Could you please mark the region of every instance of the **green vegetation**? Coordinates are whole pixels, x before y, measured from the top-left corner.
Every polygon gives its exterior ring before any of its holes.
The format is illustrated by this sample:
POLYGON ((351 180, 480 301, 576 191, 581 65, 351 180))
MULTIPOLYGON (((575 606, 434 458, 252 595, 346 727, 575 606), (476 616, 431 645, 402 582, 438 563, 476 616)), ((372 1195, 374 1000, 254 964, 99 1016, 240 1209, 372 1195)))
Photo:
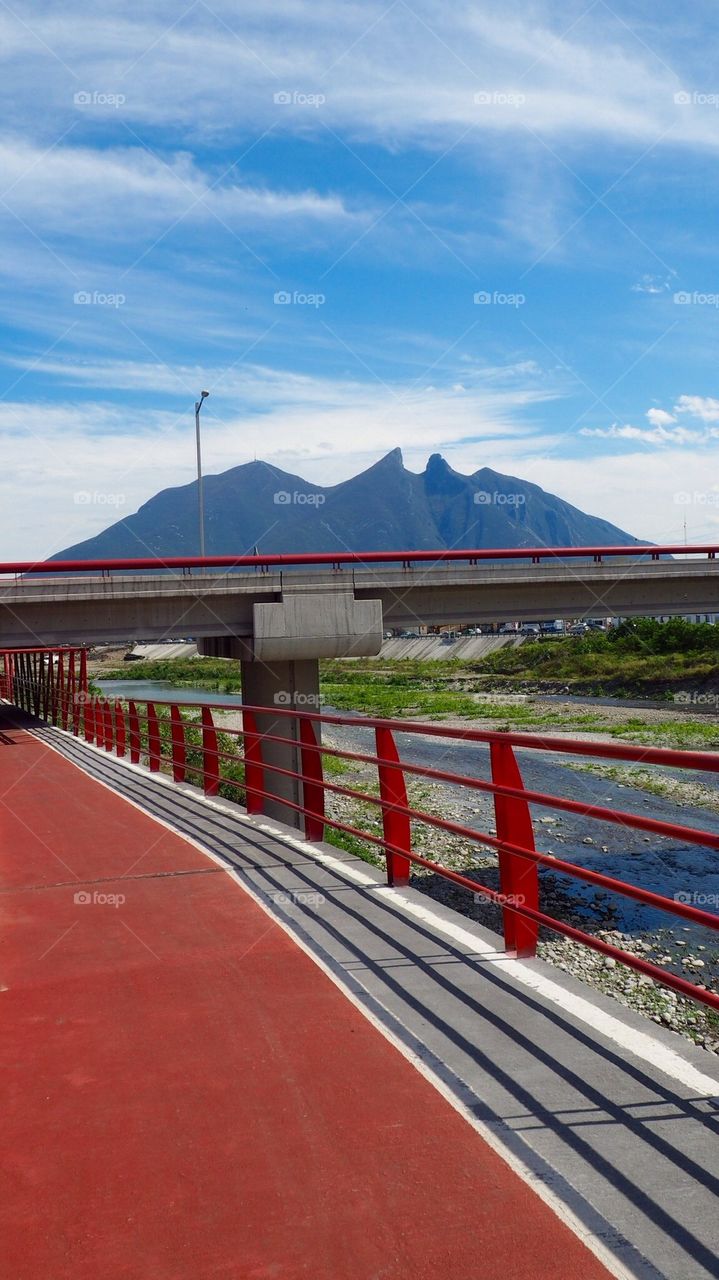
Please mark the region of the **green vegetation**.
POLYGON ((663 624, 648 618, 636 618, 606 632, 590 631, 583 636, 526 643, 516 647, 506 647, 487 656, 481 664, 481 669, 489 674, 512 677, 516 680, 554 680, 579 683, 583 691, 610 692, 617 694, 641 693, 660 685, 667 685, 666 695, 689 682, 702 682, 719 675, 719 627, 709 624, 691 624, 678 617, 663 624))
POLYGON ((202 658, 186 658, 128 662, 116 669, 96 674, 95 678, 105 680, 134 680, 167 681, 178 687, 197 688, 220 693, 240 693, 241 685, 239 664, 222 659, 202 658))
MULTIPOLYGON (((670 698, 672 690, 719 677, 719 625, 691 624, 678 617, 663 624, 648 618, 636 618, 606 632, 592 631, 581 637, 556 638, 504 647, 476 662, 438 661, 329 660, 321 664, 323 683, 328 701, 341 708, 344 704, 341 686, 351 684, 356 693, 362 675, 368 688, 366 700, 377 714, 403 714, 412 704, 410 693, 415 689, 437 696, 429 703, 426 698, 422 714, 474 714, 472 702, 446 704, 441 695, 487 691, 501 677, 506 682, 562 682, 586 692, 611 692, 619 696, 658 690, 670 698)), ((239 666, 221 659, 176 659, 128 663, 105 674, 108 679, 168 680, 179 686, 200 687, 223 693, 240 691, 239 666)))
POLYGON ((621 765, 617 766, 606 765, 595 762, 579 763, 570 762, 568 767, 575 772, 588 773, 622 785, 654 795, 665 797, 686 805, 695 805, 702 808, 719 812, 719 796, 711 787, 679 776, 672 772, 666 770, 659 772, 639 767, 621 765))
MULTIPOLYGON (((640 617, 607 632, 589 632, 585 636, 529 642, 516 647, 506 647, 477 662, 364 659, 323 661, 320 666, 323 701, 329 706, 387 718, 461 719, 479 721, 500 731, 531 730, 597 732, 635 743, 688 748, 719 748, 719 718, 703 716, 692 719, 667 718, 658 724, 632 714, 620 723, 601 708, 549 708, 528 698, 513 701, 495 696, 497 692, 556 690, 557 685, 586 693, 649 694, 671 698, 674 691, 703 685, 719 677, 719 627, 676 619, 664 624, 640 617)), ((126 664, 103 675, 108 679, 164 680, 180 687, 203 688, 214 694, 239 693, 241 686, 239 664, 219 659, 176 659, 126 664)))

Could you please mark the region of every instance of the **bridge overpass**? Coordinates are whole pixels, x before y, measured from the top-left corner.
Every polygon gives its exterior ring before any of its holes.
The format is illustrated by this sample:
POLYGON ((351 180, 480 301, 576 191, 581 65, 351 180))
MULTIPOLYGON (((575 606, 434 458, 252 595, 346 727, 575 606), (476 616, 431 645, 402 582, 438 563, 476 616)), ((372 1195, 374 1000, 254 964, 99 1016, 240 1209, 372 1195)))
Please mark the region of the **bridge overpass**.
POLYGON ((719 611, 719 566, 716 546, 541 548, 185 558, 0 564, 0 645, 12 647, 134 640, 147 642, 181 634, 217 643, 244 660, 265 662, 378 653, 384 629, 522 618, 542 619, 605 615, 710 613, 719 611))
POLYGON ((227 723, 221 698, 196 706, 109 702, 87 691, 86 651, 25 651, 0 655, 1 883, 3 910, 13 943, 1 967, 6 1030, 1 1051, 13 1083, 5 1113, 10 1178, 0 1202, 5 1269, 17 1280, 76 1280, 227 1275, 323 1280, 608 1280, 713 1280, 719 1248, 717 1139, 719 1076, 715 1058, 536 957, 539 927, 575 941, 656 988, 719 1012, 719 994, 710 985, 552 915, 539 873, 547 868, 717 934, 719 916, 684 891, 666 899, 643 884, 630 857, 620 880, 544 851, 541 813, 575 813, 590 830, 662 841, 665 852, 692 844, 719 853, 719 821, 686 809, 679 825, 627 798, 624 810, 538 791, 524 781, 537 754, 638 762, 711 778, 719 771, 718 755, 343 717, 278 707, 271 716, 293 723, 300 748, 296 809, 300 830, 274 818, 272 734, 258 728, 267 707, 244 705, 239 729, 227 723), (434 902, 408 881, 419 868, 500 908, 504 937, 434 902), (408 787, 414 780, 447 784, 493 805, 494 828, 441 817, 424 787, 422 810, 410 807, 408 787), (497 854, 499 875, 459 873, 443 861, 442 836, 453 833, 497 854), (461 742, 467 761, 461 773, 411 763, 410 741, 461 742), (358 793, 330 765, 332 760, 370 760, 378 786, 358 793), (351 794, 379 819, 360 828, 332 812, 330 799, 351 794), (325 841, 333 831, 360 839, 378 853, 379 867, 325 841), (318 730, 343 724, 364 735, 360 749, 322 744, 318 730), (417 840, 420 827, 435 835, 429 850, 417 840))
MULTIPOLYGON (((17 648, 135 639, 148 641, 192 636, 204 654, 240 660, 243 695, 253 706, 319 705, 319 658, 378 655, 385 627, 525 618, 531 619, 608 615, 711 613, 719 610, 719 564, 715 545, 674 547, 571 547, 204 557, 120 560, 0 563, 0 647, 17 648)), ((287 819, 285 800, 297 802, 295 779, 299 768, 299 745, 293 723, 263 715, 259 719, 277 770, 269 783, 279 799, 275 816, 287 819)))

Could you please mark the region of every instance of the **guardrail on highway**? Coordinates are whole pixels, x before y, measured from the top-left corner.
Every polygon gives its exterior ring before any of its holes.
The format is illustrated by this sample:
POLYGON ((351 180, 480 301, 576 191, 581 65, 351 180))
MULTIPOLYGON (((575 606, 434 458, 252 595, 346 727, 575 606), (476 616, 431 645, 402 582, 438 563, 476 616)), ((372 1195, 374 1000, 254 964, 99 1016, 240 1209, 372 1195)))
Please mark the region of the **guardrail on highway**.
POLYGON ((175 557, 153 557, 109 559, 0 562, 0 575, 16 576, 79 573, 109 574, 124 571, 177 571, 190 572, 194 569, 257 569, 265 572, 273 568, 326 566, 338 570, 347 565, 362 566, 398 564, 409 570, 414 564, 463 562, 473 565, 489 561, 527 560, 536 564, 551 560, 586 559, 600 564, 605 558, 630 557, 655 561, 668 556, 699 556, 714 560, 719 552, 717 544, 688 545, 681 544, 661 545, 633 544, 626 546, 484 548, 476 549, 307 553, 282 553, 262 555, 231 555, 175 557))

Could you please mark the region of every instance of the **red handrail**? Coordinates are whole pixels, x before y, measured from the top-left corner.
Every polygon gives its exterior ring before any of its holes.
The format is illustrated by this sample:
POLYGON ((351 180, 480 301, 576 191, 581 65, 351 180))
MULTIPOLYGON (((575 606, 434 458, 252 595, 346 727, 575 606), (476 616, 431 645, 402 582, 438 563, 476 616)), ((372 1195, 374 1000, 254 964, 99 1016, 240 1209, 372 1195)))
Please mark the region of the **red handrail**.
MULTIPOLYGON (((539 909, 537 868, 541 865, 717 931, 719 915, 535 850, 530 806, 535 804, 719 849, 719 834, 525 788, 513 750, 518 748, 647 763, 718 773, 719 756, 710 753, 639 747, 550 736, 473 729, 274 707, 244 706, 217 699, 192 702, 148 701, 143 715, 133 700, 126 710, 121 699, 96 698, 81 689, 74 695, 81 715, 72 717, 73 728, 101 747, 123 755, 128 740, 133 763, 145 759, 154 771, 164 766, 180 782, 187 774, 197 777, 210 795, 222 784, 243 793, 249 812, 262 813, 269 799, 304 817, 307 839, 321 840, 326 826, 350 834, 382 850, 386 858, 390 883, 407 883, 411 863, 425 868, 496 902, 503 908, 506 946, 521 955, 534 954, 540 923, 719 1011, 719 994, 547 915, 539 909), (429 778, 492 794, 495 806, 496 836, 415 808, 406 800, 405 775, 429 778), (496 850, 500 866, 499 892, 412 850, 412 823, 421 823, 496 850), (397 749, 397 733, 489 745, 492 761, 491 778, 471 777, 403 761, 397 749), (368 794, 325 777, 322 761, 326 755, 368 763, 378 768, 379 795, 368 794), (327 816, 324 799, 327 792, 348 797, 380 810, 383 829, 381 836, 327 816), (314 727, 323 724, 375 730, 376 752, 355 752, 322 744, 314 727), (297 769, 287 768, 267 758, 263 745, 288 742, 272 725, 288 717, 298 723, 297 769), (300 781, 301 800, 279 799, 268 784, 268 774, 300 781), (212 709, 242 710, 243 728, 217 727, 212 709), (223 777, 220 761, 245 762, 244 782, 223 777), (243 756, 218 748, 217 730, 242 742, 243 756), (187 763, 187 749, 200 751, 201 765, 187 763), (197 729, 197 742, 187 743, 187 726, 197 729), (201 718, 189 721, 181 711, 193 711, 201 718)), ((38 714, 38 706, 56 724, 62 717, 62 699, 56 696, 54 663, 16 651, 15 691, 21 706, 38 714)))
POLYGON ((263 555, 172 556, 104 559, 0 562, 0 575, 14 575, 127 571, 255 568, 262 569, 295 566, 327 566, 388 564, 397 563, 407 567, 414 563, 499 561, 504 560, 530 560, 535 563, 547 560, 584 558, 599 562, 604 558, 627 557, 656 560, 668 556, 702 555, 714 560, 719 552, 718 544, 680 544, 652 545, 639 542, 623 546, 611 545, 598 546, 483 548, 457 549, 298 553, 271 553, 263 555))

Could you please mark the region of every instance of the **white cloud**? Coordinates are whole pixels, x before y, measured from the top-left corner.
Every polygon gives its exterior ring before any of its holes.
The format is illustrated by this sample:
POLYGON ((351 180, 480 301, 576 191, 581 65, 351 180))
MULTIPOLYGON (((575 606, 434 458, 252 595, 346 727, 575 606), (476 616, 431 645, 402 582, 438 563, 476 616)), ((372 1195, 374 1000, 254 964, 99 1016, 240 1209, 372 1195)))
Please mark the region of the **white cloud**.
POLYGON ((581 428, 579 434, 586 437, 632 441, 637 441, 645 444, 665 447, 680 444, 691 444, 698 447, 711 443, 719 437, 719 428, 709 424, 719 423, 719 400, 695 395, 680 395, 674 406, 674 413, 687 415, 703 425, 687 426, 678 424, 676 416, 663 409, 653 407, 646 411, 646 417, 650 424, 649 429, 628 424, 615 423, 608 427, 581 428))
POLYGON ((675 412, 688 414, 706 423, 719 422, 719 400, 711 397, 702 397, 694 395, 683 395, 678 398, 675 408, 675 412))
POLYGON ((676 419, 668 412, 660 408, 650 408, 646 413, 646 417, 652 426, 657 427, 668 426, 676 422, 676 419))
POLYGON ((649 274, 644 274, 641 279, 631 286, 631 291, 653 295, 661 294, 669 290, 670 286, 670 280, 649 274))
POLYGON ((548 456, 516 468, 516 473, 557 494, 590 514, 601 516, 637 537, 662 543, 684 543, 684 519, 688 542, 717 541, 715 522, 717 496, 706 477, 719 475, 719 446, 715 443, 710 451, 674 447, 658 452, 640 451, 623 453, 620 462, 614 453, 599 454, 587 460, 548 456))
POLYGON ((666 445, 688 443, 702 443, 703 433, 679 426, 670 429, 660 423, 649 429, 626 424, 622 425, 616 423, 606 428, 581 428, 579 434, 588 437, 634 441, 639 441, 648 445, 666 445))
POLYGON ((362 139, 435 141, 469 124, 483 134, 521 133, 527 126, 548 135, 593 138, 599 135, 652 142, 669 129, 673 141, 717 147, 719 140, 717 113, 699 103, 677 106, 673 96, 695 77, 686 60, 671 19, 650 29, 636 21, 637 34, 604 6, 588 10, 569 26, 562 7, 508 2, 496 13, 486 6, 444 5, 438 0, 354 4, 245 2, 239 10, 234 0, 192 5, 184 15, 164 0, 148 0, 141 17, 129 19, 124 4, 74 5, 72 22, 59 18, 55 6, 15 0, 16 19, 4 12, 2 26, 6 52, 15 54, 6 64, 6 88, 14 95, 15 113, 32 102, 37 78, 26 71, 42 69, 44 88, 53 94, 55 109, 72 118, 74 90, 124 94, 123 114, 136 127, 162 125, 190 130, 198 137, 239 136, 274 125, 277 129, 305 135, 320 131, 324 120, 362 139), (272 99, 276 92, 324 95, 326 101, 316 108, 301 101, 278 106, 272 99), (476 91, 523 94, 524 101, 514 105, 495 98, 481 107, 473 102, 476 91))
POLYGON ((59 145, 48 152, 34 145, 8 140, 0 141, 0 170, 4 174, 0 216, 7 217, 6 207, 41 231, 56 230, 68 238, 85 237, 93 228, 114 240, 137 236, 138 224, 161 230, 179 218, 193 222, 221 219, 231 227, 250 225, 256 227, 266 221, 311 220, 359 225, 370 216, 350 211, 339 196, 320 194, 310 189, 280 190, 240 182, 234 170, 223 177, 221 165, 216 173, 201 169, 189 154, 177 152, 164 161, 139 146, 107 149, 59 145))

